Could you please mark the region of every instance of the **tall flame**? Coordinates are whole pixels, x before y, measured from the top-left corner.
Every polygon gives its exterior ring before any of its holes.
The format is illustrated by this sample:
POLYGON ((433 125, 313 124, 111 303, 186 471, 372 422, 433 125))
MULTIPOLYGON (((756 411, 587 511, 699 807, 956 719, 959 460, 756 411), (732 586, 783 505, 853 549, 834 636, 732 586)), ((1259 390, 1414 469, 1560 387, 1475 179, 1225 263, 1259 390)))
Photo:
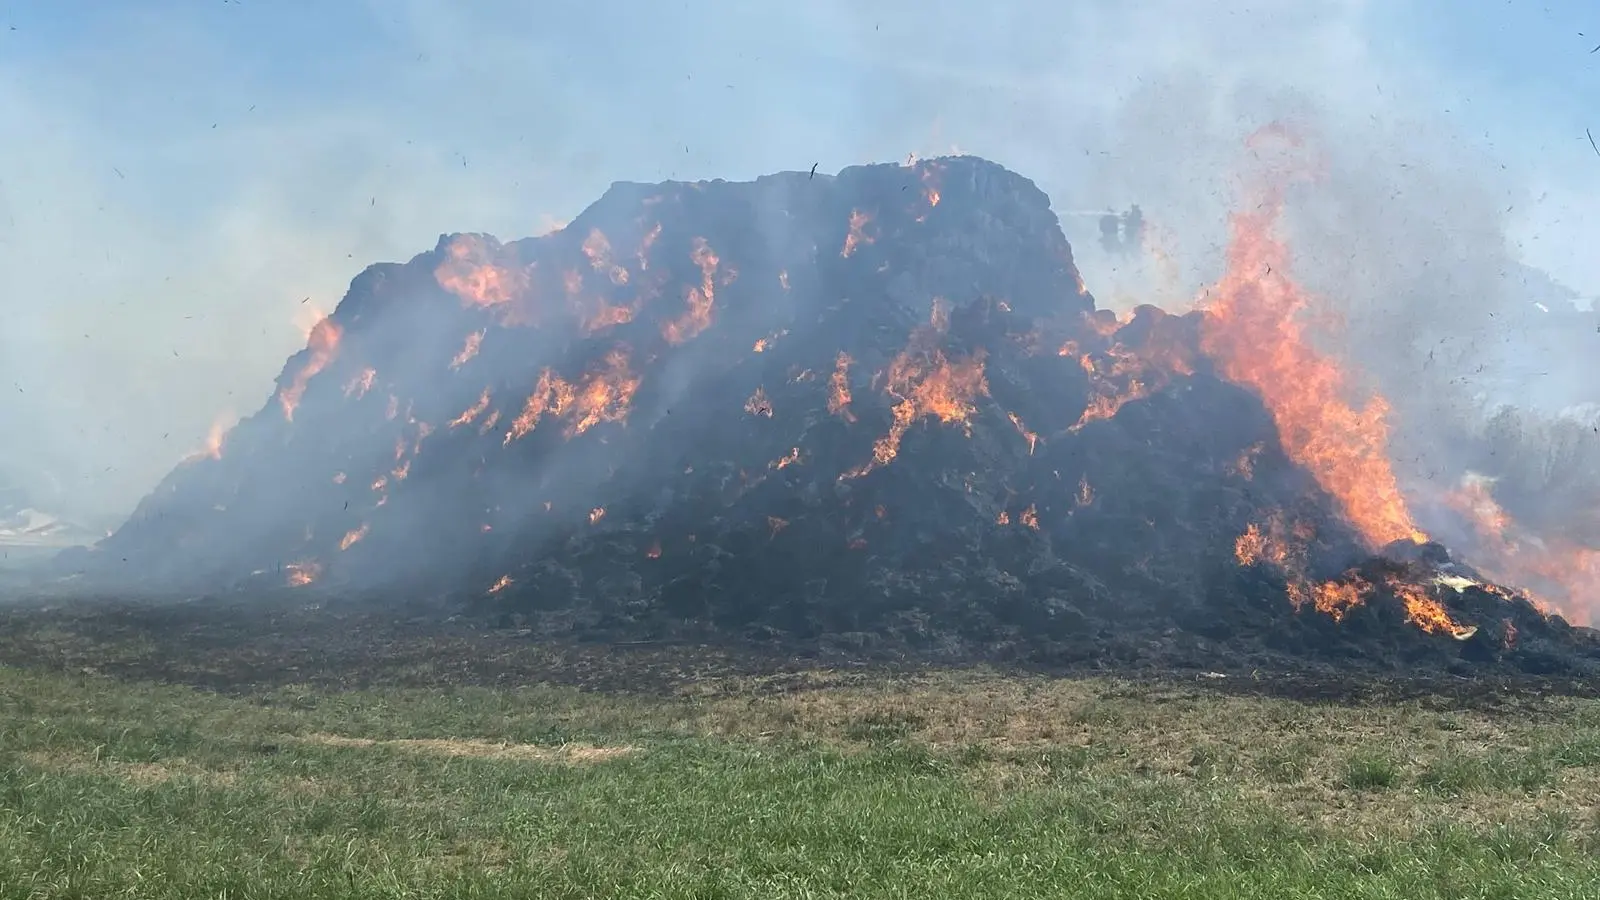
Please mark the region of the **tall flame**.
POLYGON ((1388 455, 1387 401, 1374 394, 1360 410, 1345 401, 1350 385, 1336 361, 1312 347, 1299 316, 1307 308, 1309 297, 1289 276, 1290 251, 1274 232, 1285 202, 1281 185, 1273 185, 1261 201, 1231 215, 1226 274, 1212 292, 1202 331, 1202 346, 1225 378, 1258 392, 1274 419, 1286 453, 1311 472, 1367 542, 1375 548, 1402 539, 1420 542, 1426 539, 1411 517, 1388 455))

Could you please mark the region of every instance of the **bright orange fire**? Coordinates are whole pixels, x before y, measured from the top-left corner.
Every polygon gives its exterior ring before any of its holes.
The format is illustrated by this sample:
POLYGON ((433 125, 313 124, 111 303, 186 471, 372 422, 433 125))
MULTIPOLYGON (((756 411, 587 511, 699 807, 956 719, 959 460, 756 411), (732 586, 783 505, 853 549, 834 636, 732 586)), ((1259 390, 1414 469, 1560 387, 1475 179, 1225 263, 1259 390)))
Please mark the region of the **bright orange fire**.
POLYGON ((290 384, 283 387, 279 393, 279 401, 287 421, 293 421, 294 413, 311 379, 329 365, 337 354, 342 333, 341 327, 330 318, 324 317, 309 331, 307 351, 309 355, 306 361, 296 373, 290 384))
POLYGON ((451 370, 457 369, 475 357, 479 351, 482 342, 487 330, 479 330, 468 335, 466 339, 462 350, 452 359, 450 366, 451 370))
POLYGON ((1388 455, 1388 405, 1381 396, 1374 396, 1358 411, 1345 400, 1351 389, 1337 362, 1312 347, 1299 316, 1308 306, 1308 295, 1289 277, 1290 250, 1274 233, 1284 202, 1282 184, 1270 185, 1261 200, 1232 215, 1226 274, 1211 292, 1201 343, 1224 377, 1259 393, 1273 417, 1286 453, 1307 469, 1339 504, 1346 518, 1374 549, 1397 540, 1426 541, 1410 515, 1388 455))
POLYGON ((370 530, 370 526, 364 522, 361 526, 346 533, 340 543, 340 550, 345 551, 366 537, 370 530))
POLYGON ((528 274, 520 268, 502 265, 494 258, 500 254, 501 245, 493 239, 478 235, 465 234, 454 237, 447 249, 447 257, 435 270, 435 279, 441 287, 457 296, 464 304, 483 307, 497 306, 515 300, 528 286, 528 274))
POLYGON ((872 222, 871 217, 862 211, 858 209, 852 210, 849 221, 849 229, 843 246, 840 255, 845 258, 851 257, 861 244, 872 244, 875 238, 864 233, 865 227, 872 222))
POLYGON ((850 409, 851 397, 848 378, 848 370, 853 360, 847 353, 840 352, 837 357, 834 371, 830 378, 830 391, 828 403, 828 411, 850 423, 856 422, 856 417, 850 409))
POLYGON ((950 360, 938 345, 940 304, 934 304, 934 324, 920 327, 913 333, 909 346, 893 360, 887 373, 885 391, 893 400, 893 419, 888 433, 875 442, 872 460, 840 478, 859 477, 892 461, 898 453, 904 435, 918 418, 932 416, 947 424, 959 424, 969 430, 977 398, 988 394, 988 385, 984 372, 985 353, 980 349, 968 357, 950 360))
POLYGON ((575 385, 548 369, 542 372, 538 383, 502 442, 506 445, 530 432, 546 413, 569 420, 565 433, 568 438, 584 432, 603 421, 624 422, 631 407, 633 397, 641 383, 641 378, 630 371, 626 348, 618 347, 609 352, 601 366, 589 372, 575 385))
POLYGON ((1036 433, 1028 429, 1021 418, 1014 412, 1008 412, 1008 418, 1014 427, 1027 443, 1029 455, 1033 455, 1040 440, 1036 433))
MULTIPOLYGON (((662 325, 662 336, 671 344, 682 344, 704 331, 711 323, 720 259, 704 238, 696 237, 691 256, 696 265, 700 267, 702 275, 701 284, 690 289, 686 298, 687 309, 680 317, 662 325)), ((721 284, 729 284, 733 273, 730 269, 721 284)))
POLYGON ((1145 397, 1167 385, 1173 377, 1193 374, 1192 362, 1177 343, 1150 346, 1137 351, 1118 342, 1113 344, 1103 353, 1083 354, 1078 360, 1090 377, 1091 393, 1089 402, 1079 419, 1069 430, 1078 431, 1090 422, 1112 418, 1128 403, 1145 397))
POLYGON ((491 398, 491 390, 486 387, 473 405, 465 410, 457 417, 448 423, 448 427, 453 429, 473 422, 489 405, 491 398))
POLYGON ((285 567, 287 571, 287 584, 291 587, 302 587, 312 584, 320 577, 322 570, 321 565, 315 562, 302 562, 290 564, 285 567))

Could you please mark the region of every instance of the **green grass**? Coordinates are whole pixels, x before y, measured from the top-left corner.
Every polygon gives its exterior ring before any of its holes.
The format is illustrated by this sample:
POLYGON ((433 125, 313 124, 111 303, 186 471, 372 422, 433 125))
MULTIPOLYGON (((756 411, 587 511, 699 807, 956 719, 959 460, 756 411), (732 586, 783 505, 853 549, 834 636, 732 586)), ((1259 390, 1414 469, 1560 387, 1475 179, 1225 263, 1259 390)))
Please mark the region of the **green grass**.
POLYGON ((64 897, 525 897, 684 898, 742 897, 1513 898, 1600 897, 1600 710, 1590 701, 1544 699, 1494 711, 1437 712, 1416 704, 1346 707, 1092 680, 1054 680, 973 672, 897 676, 874 683, 819 672, 781 688, 731 677, 652 696, 545 686, 322 689, 294 686, 226 694, 97 676, 0 667, 0 899, 64 897))

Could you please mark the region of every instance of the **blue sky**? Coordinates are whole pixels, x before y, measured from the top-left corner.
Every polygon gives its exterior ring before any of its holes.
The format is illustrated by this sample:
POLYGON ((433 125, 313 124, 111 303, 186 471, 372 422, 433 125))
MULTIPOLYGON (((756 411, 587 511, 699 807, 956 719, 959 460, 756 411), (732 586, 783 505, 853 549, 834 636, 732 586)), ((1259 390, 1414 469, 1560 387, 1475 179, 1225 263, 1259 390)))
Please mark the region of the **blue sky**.
MULTIPOLYGON (((1587 295, 1600 295, 1599 224, 1589 202, 1600 190, 1600 161, 1582 133, 1600 120, 1600 8, 1591 3, 1156 0, 1140 3, 811 0, 804 4, 598 0, 583 4, 535 4, 497 0, 399 0, 61 3, 38 0, 0 5, 0 301, 11 325, 0 338, 0 428, 36 439, 0 450, 0 465, 51 480, 83 508, 123 510, 201 439, 215 418, 253 413, 302 335, 294 320, 306 296, 326 311, 363 264, 427 250, 441 231, 484 230, 515 238, 569 218, 614 180, 725 177, 960 151, 983 153, 1036 179, 1063 210, 1138 203, 1185 242, 1186 276, 1155 299, 1180 302, 1214 264, 1241 134, 1282 111, 1310 109, 1348 163, 1350 196, 1407 196, 1382 214, 1431 228, 1457 258, 1502 252, 1545 268, 1587 295)), ((1106 297, 1143 292, 1081 247, 1091 288, 1106 297)), ((1404 271, 1371 270, 1362 289, 1377 297, 1404 271)))

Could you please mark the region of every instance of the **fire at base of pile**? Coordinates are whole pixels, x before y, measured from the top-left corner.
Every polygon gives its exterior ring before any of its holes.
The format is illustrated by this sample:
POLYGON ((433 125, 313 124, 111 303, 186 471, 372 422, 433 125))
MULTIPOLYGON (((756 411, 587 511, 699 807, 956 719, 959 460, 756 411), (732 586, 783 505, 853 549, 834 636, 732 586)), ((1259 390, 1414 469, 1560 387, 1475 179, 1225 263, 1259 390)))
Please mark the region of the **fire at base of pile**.
POLYGON ((776 175, 750 183, 617 185, 561 232, 504 245, 484 236, 454 235, 407 264, 370 267, 282 373, 272 402, 171 474, 126 525, 92 551, 61 561, 83 583, 126 587, 132 570, 151 593, 287 585, 312 597, 437 602, 511 628, 631 639, 720 636, 938 656, 1019 657, 1071 665, 1248 668, 1313 661, 1438 669, 1591 672, 1600 656, 1591 632, 1574 629, 1451 562, 1436 545, 1403 541, 1375 555, 1347 497, 1325 491, 1304 446, 1278 440, 1288 409, 1263 388, 1281 373, 1236 372, 1215 329, 1227 309, 1175 317, 1146 306, 1124 320, 1094 306, 1046 198, 1030 181, 982 159, 960 158, 846 169, 837 176, 776 175))

